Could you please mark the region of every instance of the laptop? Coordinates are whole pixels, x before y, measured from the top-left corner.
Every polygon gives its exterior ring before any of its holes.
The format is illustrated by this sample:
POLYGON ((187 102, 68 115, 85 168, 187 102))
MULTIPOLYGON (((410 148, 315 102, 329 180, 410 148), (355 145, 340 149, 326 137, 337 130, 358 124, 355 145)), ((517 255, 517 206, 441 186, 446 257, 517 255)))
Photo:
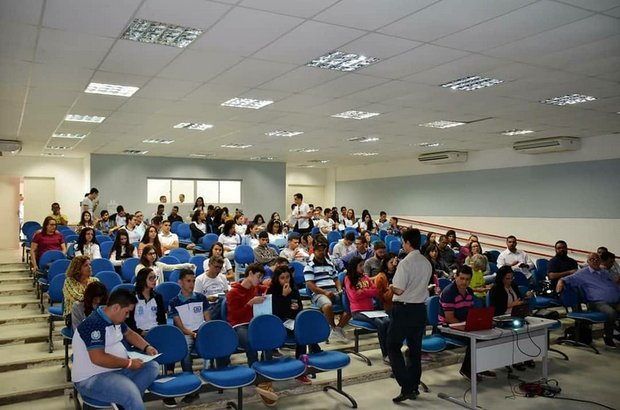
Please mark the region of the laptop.
POLYGON ((450 328, 457 330, 469 332, 474 331, 487 330, 492 328, 493 323, 493 319, 495 308, 493 307, 486 307, 484 308, 469 308, 465 324, 460 324, 450 325, 450 328))

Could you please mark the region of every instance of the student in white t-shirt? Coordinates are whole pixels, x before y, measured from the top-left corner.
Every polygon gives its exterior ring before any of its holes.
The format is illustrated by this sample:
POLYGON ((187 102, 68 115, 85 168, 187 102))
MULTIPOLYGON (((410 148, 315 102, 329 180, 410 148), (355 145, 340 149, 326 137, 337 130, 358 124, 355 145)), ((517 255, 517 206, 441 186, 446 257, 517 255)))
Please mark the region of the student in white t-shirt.
POLYGON ((203 274, 199 275, 196 280, 194 291, 205 296, 209 303, 209 313, 212 320, 221 319, 221 301, 230 288, 230 286, 225 274, 222 274, 221 271, 224 265, 224 258, 219 255, 214 255, 209 258, 208 267, 203 274))

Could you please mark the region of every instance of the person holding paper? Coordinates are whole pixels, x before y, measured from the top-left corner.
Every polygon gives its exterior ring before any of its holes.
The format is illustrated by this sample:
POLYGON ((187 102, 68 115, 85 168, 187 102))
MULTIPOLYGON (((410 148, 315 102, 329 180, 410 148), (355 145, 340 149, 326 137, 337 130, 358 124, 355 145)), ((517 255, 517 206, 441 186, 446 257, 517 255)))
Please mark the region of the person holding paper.
POLYGON ((370 323, 376 326, 379 343, 383 359, 386 364, 389 364, 386 341, 390 320, 388 316, 385 312, 380 316, 364 314, 374 310, 373 298, 378 297, 378 292, 374 280, 365 274, 364 267, 364 260, 356 256, 349 261, 347 268, 347 273, 344 282, 346 294, 348 298, 353 319, 370 323))
POLYGON ((197 277, 194 291, 205 296, 210 304, 208 309, 211 319, 216 320, 221 319, 221 303, 225 293, 229 291, 230 286, 225 274, 221 273, 225 258, 219 255, 212 255, 208 260, 208 269, 202 274, 197 277))
MULTIPOLYGON (((193 372, 191 353, 199 327, 205 322, 211 320, 208 312, 209 304, 206 297, 202 294, 193 292, 196 280, 193 270, 187 269, 182 269, 180 273, 178 282, 181 287, 181 292, 169 302, 169 312, 168 317, 173 318, 174 324, 184 333, 188 348, 188 353, 181 363, 183 372, 193 372)), ((182 401, 185 403, 191 403, 199 398, 199 393, 195 392, 186 396, 182 401)))
POLYGON ((139 335, 127 327, 124 321, 130 311, 134 309, 137 301, 132 293, 124 289, 119 289, 111 294, 105 307, 100 307, 82 322, 74 333, 72 345, 73 352, 72 380, 80 395, 103 401, 112 403, 127 410, 145 410, 142 395, 159 375, 159 365, 155 360, 145 363, 139 359, 130 359, 123 343, 123 339, 140 349, 150 356, 158 355, 157 350, 151 346, 139 335))

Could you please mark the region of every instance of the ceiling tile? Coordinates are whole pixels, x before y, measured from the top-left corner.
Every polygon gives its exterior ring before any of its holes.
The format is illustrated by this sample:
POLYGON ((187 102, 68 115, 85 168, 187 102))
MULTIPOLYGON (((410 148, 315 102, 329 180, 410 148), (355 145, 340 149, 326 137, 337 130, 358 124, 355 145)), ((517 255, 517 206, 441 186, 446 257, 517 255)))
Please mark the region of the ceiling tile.
POLYGON ((261 84, 260 88, 270 90, 294 92, 299 92, 324 83, 343 76, 347 74, 333 70, 317 69, 313 67, 302 66, 284 74, 266 83, 261 84))
POLYGON ((41 15, 43 7, 43 0, 21 0, 17 1, 4 1, 0 2, 0 20, 22 23, 33 25, 38 25, 41 15))
POLYGON ((302 1, 278 0, 242 0, 239 5, 246 7, 294 16, 308 18, 313 16, 337 2, 339 0, 324 0, 302 1))
POLYGON ((85 34, 78 35, 74 32, 70 32, 61 30, 42 28, 39 38, 35 59, 38 62, 46 63, 51 62, 90 68, 95 68, 99 66, 114 43, 113 39, 85 34))
POLYGON ((15 23, 13 22, 3 21, 0 25, 0 59, 10 59, 31 61, 34 56, 37 36, 37 30, 36 26, 15 23))
POLYGON ((422 44, 422 43, 396 37, 384 35, 376 33, 370 33, 341 47, 345 51, 357 54, 384 59, 392 57, 396 55, 412 49, 422 44))
POLYGON ((68 65, 58 62, 45 64, 41 63, 32 64, 32 68, 30 80, 30 85, 35 86, 51 86, 58 89, 78 91, 82 92, 87 86, 94 72, 93 70, 78 66, 68 65))
POLYGON ((370 88, 383 83, 389 82, 389 80, 385 79, 362 75, 349 73, 347 75, 323 84, 305 91, 306 94, 324 95, 334 97, 343 97, 358 91, 370 88))
POLYGON ((213 83, 240 85, 250 87, 256 87, 298 67, 295 65, 272 62, 247 58, 225 72, 210 81, 213 83))
POLYGON ((190 81, 182 81, 163 78, 154 78, 150 81, 135 94, 135 97, 152 99, 173 100, 179 99, 185 96, 201 86, 202 82, 190 81))
POLYGON ((101 70, 140 75, 155 75, 183 51, 179 48, 153 44, 148 44, 126 40, 119 40, 112 48, 100 67, 101 70))
POLYGON ((562 2, 590 10, 600 12, 614 8, 618 5, 618 0, 562 0, 562 2))
POLYGON ((224 15, 232 7, 216 2, 201 0, 177 0, 173 1, 163 0, 146 0, 139 9, 135 17, 155 21, 201 29, 207 29, 224 15))
POLYGON ((203 81, 207 81, 224 72, 242 60, 241 56, 223 53, 211 53, 200 51, 186 50, 174 60, 157 75, 160 77, 182 80, 203 81))

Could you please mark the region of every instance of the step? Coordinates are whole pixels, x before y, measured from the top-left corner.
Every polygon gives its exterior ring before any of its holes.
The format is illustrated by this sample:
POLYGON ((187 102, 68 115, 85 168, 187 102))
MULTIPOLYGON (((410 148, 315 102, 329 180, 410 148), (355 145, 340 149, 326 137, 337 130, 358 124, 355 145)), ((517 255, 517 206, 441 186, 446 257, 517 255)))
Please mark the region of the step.
POLYGON ((34 289, 32 277, 28 274, 18 274, 20 273, 11 274, 7 273, 6 275, 0 275, 0 285, 9 284, 30 284, 31 288, 34 289))
POLYGON ((28 266, 24 263, 8 263, 4 264, 0 264, 0 273, 11 272, 29 272, 29 270, 28 266))
POLYGON ((30 295, 4 296, 0 296, 0 309, 15 309, 15 310, 27 307, 27 306, 36 305, 40 302, 39 301, 34 293, 30 295))
POLYGON ((10 404, 64 395, 66 389, 71 387, 70 383, 65 382, 65 370, 59 366, 45 366, 43 367, 11 371, 0 373, 0 401, 0 405, 10 404))
MULTIPOLYGON (((25 344, 29 344, 41 342, 45 342, 48 340, 49 326, 45 323, 28 323, 26 324, 19 324, 7 326, 3 326, 0 332, 0 345, 25 344)), ((64 324, 61 322, 56 322, 54 338, 64 324)))
POLYGON ((3 283, 0 287, 0 296, 13 296, 30 295, 35 296, 35 290, 32 285, 31 279, 29 282, 21 283, 3 283))
POLYGON ((35 305, 29 305, 22 309, 8 309, 0 310, 0 328, 16 324, 21 324, 39 322, 46 322, 49 316, 47 313, 41 314, 39 308, 35 305))
POLYGON ((34 409, 39 410, 73 410, 75 409, 73 401, 69 395, 69 393, 61 396, 47 398, 22 402, 0 406, 1 410, 30 410, 34 409))
POLYGON ((64 359, 64 347, 61 340, 57 340, 54 345, 54 353, 48 353, 48 343, 44 342, 13 345, 4 345, 0 346, 0 372, 4 372, 46 366, 62 366, 64 359))

